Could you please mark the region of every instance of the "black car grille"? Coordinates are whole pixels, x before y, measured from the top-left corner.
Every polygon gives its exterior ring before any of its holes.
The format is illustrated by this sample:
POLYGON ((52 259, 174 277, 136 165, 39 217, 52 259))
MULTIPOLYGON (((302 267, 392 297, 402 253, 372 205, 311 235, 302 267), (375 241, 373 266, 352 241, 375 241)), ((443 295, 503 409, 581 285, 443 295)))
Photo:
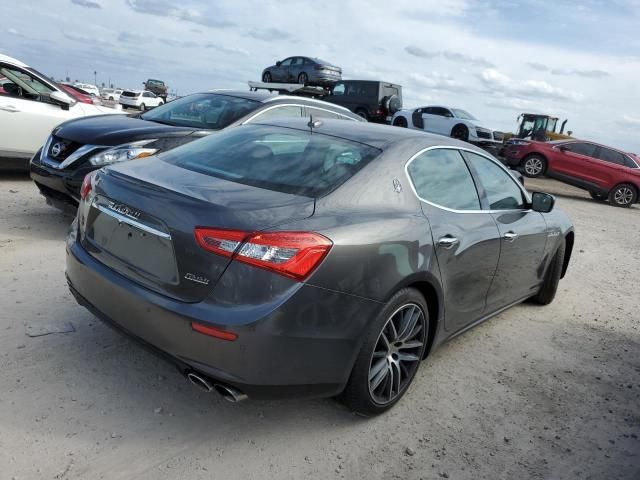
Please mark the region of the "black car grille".
POLYGON ((63 161, 78 149, 82 146, 82 144, 68 140, 63 139, 55 136, 52 136, 47 153, 48 159, 54 162, 58 162, 59 163, 63 161))
POLYGON ((491 133, 487 131, 477 130, 477 134, 478 138, 490 139, 492 138, 491 133))

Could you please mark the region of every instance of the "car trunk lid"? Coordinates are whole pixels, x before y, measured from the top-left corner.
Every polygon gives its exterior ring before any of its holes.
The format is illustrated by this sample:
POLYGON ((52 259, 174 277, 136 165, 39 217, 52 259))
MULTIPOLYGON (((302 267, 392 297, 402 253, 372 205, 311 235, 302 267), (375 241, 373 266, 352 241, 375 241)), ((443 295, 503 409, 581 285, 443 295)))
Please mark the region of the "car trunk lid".
POLYGON ((208 252, 199 246, 194 235, 194 227, 208 227, 253 232, 313 215, 315 201, 311 198, 268 190, 211 177, 151 158, 126 163, 101 172, 96 181, 90 204, 82 206, 86 211, 81 227, 81 241, 83 246, 93 257, 122 275, 154 291, 185 302, 199 302, 208 295, 230 262, 230 258, 208 252))

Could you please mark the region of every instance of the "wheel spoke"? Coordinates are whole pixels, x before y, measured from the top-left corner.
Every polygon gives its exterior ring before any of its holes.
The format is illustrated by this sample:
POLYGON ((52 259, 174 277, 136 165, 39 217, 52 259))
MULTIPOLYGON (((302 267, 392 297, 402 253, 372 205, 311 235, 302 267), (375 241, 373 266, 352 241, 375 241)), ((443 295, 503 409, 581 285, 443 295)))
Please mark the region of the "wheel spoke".
POLYGON ((386 350, 389 350, 390 346, 390 343, 385 334, 384 331, 381 334, 380 338, 383 342, 384 346, 386 350))
POLYGON ((418 340, 414 341, 406 342, 404 344, 398 347, 399 350, 410 349, 412 349, 420 347, 423 345, 423 342, 417 341, 418 340))
POLYGON ((399 335, 399 341, 405 341, 411 337, 418 321, 422 315, 421 311, 415 307, 413 307, 407 320, 404 327, 399 335))
POLYGON ((391 330, 391 342, 395 342, 397 340, 398 336, 397 330, 394 322, 394 318, 391 318, 388 324, 391 330))
POLYGON ((419 358, 417 355, 409 353, 399 353, 398 355, 398 359, 403 362, 405 361, 410 362, 414 362, 419 360, 419 358))
POLYGON ((387 378, 388 376, 387 395, 388 400, 391 400, 393 397, 393 392, 394 376, 393 367, 389 366, 387 370, 388 373, 387 378))
POLYGON ((388 368, 384 368, 384 369, 379 372, 378 372, 377 376, 370 381, 370 392, 374 392, 388 376, 389 370, 388 368))
POLYGON ((391 365, 391 371, 395 371, 393 378, 393 382, 394 384, 392 389, 395 393, 394 398, 400 392, 401 380, 402 380, 401 375, 401 373, 399 365, 395 363, 391 365))
POLYGON ((369 381, 370 381, 382 370, 383 370, 387 363, 386 359, 382 359, 378 360, 375 365, 372 366, 370 370, 369 377, 369 381))

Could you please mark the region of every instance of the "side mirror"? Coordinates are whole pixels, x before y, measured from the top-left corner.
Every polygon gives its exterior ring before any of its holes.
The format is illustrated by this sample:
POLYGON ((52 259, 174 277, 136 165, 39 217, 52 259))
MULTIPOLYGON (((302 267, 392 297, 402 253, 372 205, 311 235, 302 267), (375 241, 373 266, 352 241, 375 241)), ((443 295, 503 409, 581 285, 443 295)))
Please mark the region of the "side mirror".
POLYGON ((65 93, 60 91, 55 90, 50 93, 49 98, 59 104, 64 108, 68 109, 71 106, 75 105, 76 101, 69 96, 65 93))
POLYGON ((283 63, 281 61, 277 61, 276 64, 276 66, 279 66, 283 63))
POLYGON ((555 197, 547 193, 541 192, 532 192, 532 198, 531 207, 533 211, 543 213, 547 213, 551 212, 555 204, 555 197))
POLYGON ((560 145, 558 148, 560 151, 564 153, 565 152, 569 149, 568 148, 566 145, 560 145))

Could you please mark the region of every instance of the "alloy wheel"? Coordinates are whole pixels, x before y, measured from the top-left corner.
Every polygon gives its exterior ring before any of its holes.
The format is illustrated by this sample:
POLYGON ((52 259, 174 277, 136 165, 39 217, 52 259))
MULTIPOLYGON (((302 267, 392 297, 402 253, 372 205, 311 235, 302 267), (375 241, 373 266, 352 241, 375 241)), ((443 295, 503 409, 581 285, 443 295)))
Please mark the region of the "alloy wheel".
POLYGON ((420 357, 426 337, 426 326, 425 315, 421 307, 414 303, 409 303, 396 310, 386 322, 377 340, 370 362, 368 379, 371 398, 380 405, 385 405, 395 400, 404 390, 412 378, 419 365, 420 357))
POLYGON ((627 205, 631 203, 633 198, 634 192, 628 187, 624 186, 617 189, 614 194, 614 200, 616 204, 621 205, 627 205))
POLYGON ((524 165, 524 169, 526 173, 530 176, 537 176, 541 174, 543 169, 543 163, 541 159, 536 157, 532 157, 527 160, 524 165))

